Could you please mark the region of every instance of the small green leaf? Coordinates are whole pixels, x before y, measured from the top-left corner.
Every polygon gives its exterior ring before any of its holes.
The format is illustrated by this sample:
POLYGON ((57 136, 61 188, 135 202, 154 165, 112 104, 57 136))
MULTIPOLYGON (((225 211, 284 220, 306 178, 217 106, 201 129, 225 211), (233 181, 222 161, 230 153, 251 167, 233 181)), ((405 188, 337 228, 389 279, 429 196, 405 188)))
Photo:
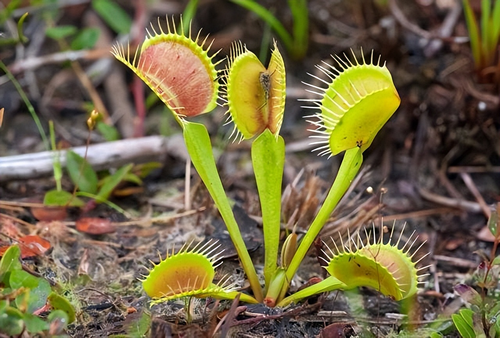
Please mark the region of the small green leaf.
POLYGON ((132 24, 132 21, 129 15, 117 4, 111 1, 107 0, 92 0, 92 6, 94 9, 109 26, 117 33, 125 34, 129 32, 132 24))
POLYGON ((29 313, 25 313, 27 314, 24 314, 24 322, 26 326, 27 331, 30 333, 41 333, 41 332, 49 329, 49 324, 37 316, 29 313))
POLYGON ((23 269, 20 260, 20 249, 18 245, 14 245, 9 247, 5 253, 0 261, 0 282, 3 278, 5 273, 13 271, 23 269))
POLYGON ((7 307, 4 311, 0 312, 0 332, 7 334, 12 336, 21 334, 24 328, 23 315, 18 309, 11 307, 7 307))
POLYGON ((162 167, 162 164, 159 162, 147 162, 147 163, 136 165, 134 168, 134 170, 140 178, 144 178, 146 177, 154 170, 162 167))
POLYGON ((133 164, 129 164, 124 166, 117 170, 114 174, 107 177, 103 180, 103 184, 97 195, 99 198, 95 200, 99 201, 100 199, 105 200, 109 199, 109 197, 118 184, 120 183, 133 167, 133 164))
POLYGON ((500 265, 500 256, 496 256, 492 262, 491 265, 500 265))
MULTIPOLYGON (((67 315, 67 317, 68 323, 72 323, 75 319, 75 310, 73 306, 71 305, 67 299, 61 296, 56 293, 52 292, 48 297, 48 301, 51 306, 56 310, 63 310, 61 311, 67 315)), ((51 312, 51 316, 52 314, 57 311, 51 312)), ((56 314, 52 315, 56 317, 56 314)), ((50 320, 50 316, 49 314, 49 318, 50 320)))
POLYGON ((18 289, 22 287, 33 289, 37 287, 39 283, 39 279, 36 277, 23 270, 15 270, 10 273, 9 283, 10 287, 14 289, 18 289))
POLYGON ((65 25, 61 26, 51 27, 47 28, 45 32, 48 37, 53 39, 56 40, 62 39, 69 36, 74 35, 78 31, 77 27, 76 27, 72 25, 65 25))
POLYGON ((500 224, 499 220, 498 219, 498 215, 497 210, 492 210, 490 217, 487 224, 489 229, 493 236, 497 237, 500 233, 498 228, 500 224))
POLYGON ((21 4, 21 0, 12 0, 8 2, 3 7, 1 12, 0 10, 0 25, 4 25, 2 24, 11 16, 12 12, 18 8, 19 8, 20 4, 21 4))
POLYGON ((50 284, 44 279, 36 277, 23 270, 16 270, 11 272, 9 280, 10 288, 17 289, 24 287, 30 289, 27 299, 23 294, 16 298, 16 305, 20 308, 24 303, 27 300, 27 307, 26 312, 31 313, 45 305, 48 296, 51 292, 50 284))
POLYGON ((45 194, 43 203, 48 206, 67 206, 82 207, 86 204, 83 201, 70 193, 65 191, 50 190, 45 194))
POLYGON ((119 140, 120 139, 120 135, 117 129, 113 126, 107 124, 101 121, 100 120, 97 124, 97 129, 108 142, 113 141, 119 140))
POLYGON ((138 185, 142 185, 143 182, 142 181, 139 176, 133 173, 128 173, 124 176, 123 181, 125 181, 137 184, 138 185))
POLYGON ((68 315, 65 311, 61 310, 55 310, 50 313, 47 318, 50 324, 51 328, 55 328, 56 333, 59 334, 63 332, 63 331, 67 326, 71 322, 68 315))
POLYGON ((46 280, 38 277, 39 281, 38 286, 30 291, 27 312, 32 313, 37 310, 41 308, 46 304, 48 296, 52 291, 49 282, 46 280))
POLYGON ((469 309, 463 309, 457 314, 452 314, 452 319, 456 327, 460 334, 464 338, 476 338, 476 335, 474 331, 473 324, 473 311, 469 309))
POLYGON ((98 185, 98 181, 97 174, 86 160, 82 157, 73 151, 69 150, 66 155, 66 163, 67 169, 71 179, 75 185, 77 185, 79 190, 85 192, 93 194, 97 193, 98 185))
POLYGON ((143 312, 140 318, 136 321, 131 322, 127 329, 128 337, 133 338, 141 338, 145 336, 150 327, 151 321, 151 317, 148 313, 143 312))
POLYGON ((76 36, 71 43, 71 49, 76 50, 89 49, 93 49, 99 37, 100 33, 99 28, 92 27, 94 28, 85 28, 80 31, 76 36))

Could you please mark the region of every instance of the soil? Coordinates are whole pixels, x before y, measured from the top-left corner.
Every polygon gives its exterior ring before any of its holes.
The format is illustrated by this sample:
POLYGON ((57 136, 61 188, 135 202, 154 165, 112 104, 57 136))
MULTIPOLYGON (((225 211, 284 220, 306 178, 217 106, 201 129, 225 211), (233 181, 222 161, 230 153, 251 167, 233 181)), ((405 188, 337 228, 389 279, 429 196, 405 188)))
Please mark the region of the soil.
MULTIPOLYGON (((248 288, 220 216, 193 168, 188 176, 190 186, 185 190, 186 160, 180 130, 170 113, 144 89, 148 107, 143 129, 134 111, 144 103, 132 94, 134 75, 110 56, 109 51, 117 39, 141 42, 145 25, 159 17, 178 16, 184 8, 183 1, 118 2, 131 16, 140 34, 119 38, 96 14, 88 1, 67 2, 52 9, 50 19, 44 6, 23 4, 12 15, 15 22, 26 11, 30 13, 25 25, 26 44, 0 47, 0 59, 9 67, 34 106, 46 130, 50 119, 54 121, 57 143, 63 147, 85 146, 89 134, 86 123, 89 104, 99 98, 124 139, 144 135, 164 135, 175 145, 154 160, 162 165, 144 178, 140 186, 129 182, 119 186, 111 200, 136 220, 155 218, 155 222, 126 222, 131 219, 102 203, 83 209, 71 208, 64 220, 38 221, 25 202, 41 202, 46 191, 56 187, 52 175, 4 181, 0 179, 0 241, 12 243, 14 233, 37 234, 48 240, 53 248, 45 255, 27 259, 23 263, 55 284, 78 307, 77 323, 70 325, 67 334, 72 337, 101 337, 132 332, 142 318, 151 319, 149 337, 261 337, 395 337, 428 336, 463 305, 452 289, 457 283, 473 283, 471 276, 482 259, 478 252, 490 254, 494 239, 485 229, 489 214, 500 200, 500 140, 499 82, 494 82, 498 67, 475 72, 465 21, 458 0, 375 1, 309 0, 310 40, 306 56, 296 61, 280 46, 287 69, 287 103, 281 134, 288 145, 283 188, 295 183, 306 225, 334 178, 341 158, 318 157, 311 149, 306 112, 297 99, 311 97, 301 82, 314 83, 315 65, 325 62, 333 64, 332 54, 378 54, 390 69, 402 103, 365 153, 363 169, 354 187, 345 197, 320 235, 325 241, 364 227, 394 226, 407 240, 413 230, 418 236, 416 247, 425 241, 416 258, 429 253, 419 264, 427 274, 416 297, 406 304, 397 303, 369 289, 320 295, 287 309, 240 305, 231 321, 217 327, 232 302, 192 300, 190 321, 183 300, 151 307, 139 280, 168 250, 178 250, 184 243, 214 238, 220 240, 225 251, 218 278, 229 272, 243 289, 248 288), (94 53, 72 60, 57 57, 64 48, 42 33, 49 24, 97 28, 102 32, 94 53), (117 227, 110 233, 93 235, 75 230, 75 221, 84 216, 110 219, 117 227), (48 55, 40 64, 21 63, 48 55), (82 84, 81 74, 92 82, 82 84)), ((262 269, 262 234, 259 203, 250 162, 250 142, 232 143, 228 139, 233 126, 223 126, 225 108, 221 107, 195 119, 206 124, 219 157, 218 164, 226 191, 233 201, 239 225, 258 268, 262 269)), ((219 50, 218 59, 227 55, 232 41, 239 40, 258 55, 269 28, 255 15, 227 0, 201 0, 191 28, 214 39, 211 51, 219 50)), ((35 124, 14 85, 4 74, 0 79, 0 108, 5 108, 0 134, 0 163, 8 156, 45 151, 35 124)), ((324 272, 313 249, 291 285, 296 288, 324 272)), ((259 2, 272 11, 290 31, 293 24, 290 11, 283 1, 269 0, 259 2)), ((105 142, 100 133, 91 132, 90 144, 105 142)), ((63 178, 63 188, 71 192, 73 187, 66 173, 63 178)), ((447 337, 459 337, 452 328, 441 332, 447 337)), ((471 1, 477 10, 481 1, 471 1)))

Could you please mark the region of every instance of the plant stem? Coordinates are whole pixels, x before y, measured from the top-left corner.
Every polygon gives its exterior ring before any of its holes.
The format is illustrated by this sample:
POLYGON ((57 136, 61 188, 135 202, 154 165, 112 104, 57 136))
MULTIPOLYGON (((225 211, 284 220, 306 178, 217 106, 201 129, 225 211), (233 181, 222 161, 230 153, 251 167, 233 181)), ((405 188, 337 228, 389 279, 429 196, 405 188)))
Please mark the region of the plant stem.
POLYGON ((277 262, 279 246, 281 206, 281 190, 283 171, 285 159, 285 145, 282 137, 273 135, 268 128, 252 143, 251 155, 253 167, 259 195, 262 213, 265 251, 264 274, 267 288, 277 268, 277 262))
POLYGON ((62 169, 60 159, 60 154, 57 148, 56 147, 55 134, 54 125, 52 120, 50 120, 49 123, 49 131, 52 151, 54 152, 53 169, 53 173, 56 184, 56 190, 61 192, 62 188, 61 182, 62 176, 62 169))
POLYGON ((359 170, 363 159, 361 149, 357 147, 346 151, 340 167, 334 182, 323 204, 310 227, 303 238, 286 272, 286 281, 280 295, 279 300, 283 299, 289 284, 310 247, 313 242, 330 216, 334 209, 349 187, 359 170))
POLYGON ((247 249, 236 221, 228 199, 225 193, 216 165, 209 136, 205 126, 197 123, 184 122, 182 125, 184 129, 184 139, 193 164, 215 203, 225 223, 232 241, 235 247, 244 270, 250 283, 255 298, 261 303, 263 296, 262 289, 254 266, 247 249))
POLYGON ((43 142, 44 146, 47 150, 50 150, 50 145, 40 121, 39 117, 36 113, 34 108, 27 97, 24 91, 19 83, 3 62, 0 59, 0 67, 6 74, 9 79, 13 83, 22 99, 27 107, 36 125, 43 142))
POLYGON ((291 295, 280 301, 278 305, 279 307, 283 307, 288 305, 292 303, 292 302, 296 302, 302 299, 319 293, 332 291, 334 290, 343 289, 348 286, 333 276, 329 276, 329 277, 318 283, 314 284, 291 295))

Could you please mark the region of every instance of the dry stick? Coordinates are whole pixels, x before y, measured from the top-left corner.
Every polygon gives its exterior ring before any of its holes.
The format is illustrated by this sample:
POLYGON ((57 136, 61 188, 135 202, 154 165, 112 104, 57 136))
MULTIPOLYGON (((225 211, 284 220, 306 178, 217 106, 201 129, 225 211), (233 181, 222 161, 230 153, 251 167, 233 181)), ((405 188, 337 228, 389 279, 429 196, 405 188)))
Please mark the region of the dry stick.
POLYGON ((404 213, 392 215, 384 216, 383 218, 384 222, 390 222, 405 219, 411 219, 416 218, 427 217, 433 215, 456 213, 460 212, 458 210, 451 208, 434 208, 432 209, 421 210, 404 213))
POLYGON ((434 255, 434 258, 436 261, 445 262, 457 267, 460 267, 472 269, 476 269, 478 264, 479 263, 470 260, 453 257, 441 255, 434 255))
MULTIPOLYGON (((460 16, 461 12, 461 6, 457 5, 449 12, 443 24, 438 33, 430 32, 423 29, 408 20, 408 19, 398 6, 396 0, 389 0, 389 8, 392 14, 399 24, 408 30, 421 37, 427 40, 436 39, 458 43, 464 43, 470 40, 469 38, 464 36, 454 37, 449 38, 456 22, 460 16)), ((437 52, 437 50, 432 50, 433 46, 430 46, 431 50, 427 52, 437 52)))
POLYGON ((461 154, 460 151, 461 151, 460 146, 456 145, 448 152, 442 160, 440 168, 438 174, 438 176, 441 182, 446 189, 448 193, 456 199, 462 199, 464 198, 460 192, 453 185, 448 178, 446 174, 448 163, 454 158, 455 158, 461 154))
POLYGON ((448 173, 500 173, 500 166, 451 166, 449 167, 448 168, 448 173))
POLYGON ((437 264, 435 258, 434 258, 437 240, 437 236, 436 232, 433 228, 429 235, 428 245, 429 249, 429 255, 431 260, 430 264, 429 269, 430 274, 433 276, 434 284, 434 290, 439 293, 441 292, 440 287, 440 282, 439 278, 440 278, 437 273, 437 264))
POLYGON ((215 334, 220 327, 221 329, 220 336, 222 337, 226 337, 237 315, 238 315, 242 312, 246 311, 246 306, 244 306, 238 307, 240 296, 240 294, 237 294, 237 295, 233 301, 231 306, 227 313, 220 322, 217 326, 214 331, 214 336, 215 334))
POLYGON ((447 38, 450 37, 460 16, 462 12, 462 7, 460 3, 456 0, 455 4, 448 13, 437 33, 440 38, 431 40, 424 50, 424 54, 428 57, 434 56, 442 47, 443 43, 443 38, 447 38))
POLYGON ((16 222, 24 225, 31 229, 34 227, 33 225, 23 220, 16 217, 1 213, 0 214, 0 219, 3 218, 5 218, 16 222))
POLYGON ((58 64, 69 61, 88 60, 100 59, 105 56, 109 56, 110 51, 109 48, 103 48, 101 49, 88 50, 74 51, 67 51, 55 53, 37 57, 33 57, 17 61, 9 66, 9 70, 14 74, 20 73, 24 71, 31 70, 38 68, 45 65, 52 64, 58 64))
MULTIPOLYGON (((129 163, 142 163, 150 161, 161 161, 163 156, 169 153, 178 155, 184 158, 177 148, 185 146, 175 137, 150 136, 142 138, 123 140, 91 145, 88 148, 88 153, 87 162, 96 170, 101 170, 111 168, 116 168, 129 163)), ((52 175, 53 155, 55 154, 51 151, 47 151, 37 153, 27 154, 5 157, 0 157, 0 182, 19 179, 26 179, 52 175)), ((83 157, 85 153, 86 147, 82 146, 70 149, 83 157)), ((61 165, 66 166, 66 154, 67 150, 60 150, 60 157, 61 165)))
POLYGON ((418 189, 421 196, 425 199, 439 204, 464 210, 469 212, 480 213, 482 212, 481 206, 477 203, 463 200, 455 199, 435 194, 423 188, 418 189))
POLYGON ((475 185, 470 175, 466 173, 460 173, 460 175, 462 179, 470 191, 474 196, 479 204, 482 210, 486 217, 487 218, 489 219, 491 215, 491 209, 490 209, 475 185))
POLYGON ((429 32, 422 29, 418 26, 409 21, 401 10, 398 6, 396 0, 389 0, 389 8, 391 12, 395 18, 403 27, 419 36, 429 40, 434 36, 429 32))
MULTIPOLYGON (((144 122, 146 115, 146 110, 144 92, 144 83, 138 76, 134 76, 132 86, 132 94, 134 98, 134 102, 136 111, 136 117, 134 120, 134 137, 142 137, 144 134, 144 122)), ((146 24, 146 4, 144 0, 135 0, 135 11, 132 34, 133 38, 133 43, 135 46, 139 46, 143 38, 143 34, 146 24)))

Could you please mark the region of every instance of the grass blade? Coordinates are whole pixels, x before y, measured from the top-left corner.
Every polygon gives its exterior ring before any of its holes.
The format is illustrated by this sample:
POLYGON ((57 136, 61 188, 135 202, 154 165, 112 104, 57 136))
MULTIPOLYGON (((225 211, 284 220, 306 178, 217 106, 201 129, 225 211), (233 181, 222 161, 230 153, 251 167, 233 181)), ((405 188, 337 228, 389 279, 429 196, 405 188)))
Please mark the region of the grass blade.
POLYGON ((233 2, 249 10, 258 16, 268 24, 269 24, 279 37, 285 46, 288 51, 292 51, 294 49, 292 36, 288 32, 277 18, 263 6, 251 0, 230 0, 233 2))
POLYGON ((483 64, 481 49, 481 39, 479 33, 479 29, 478 24, 470 4, 469 0, 463 0, 464 7, 464 11, 467 27, 469 32, 470 42, 472 52, 476 67, 476 69, 481 69, 483 64))
POLYGON ((307 8, 308 0, 288 0, 288 4, 292 13, 293 19, 293 31, 294 47, 292 51, 293 58, 300 59, 306 54, 308 46, 309 29, 308 6, 307 8))

